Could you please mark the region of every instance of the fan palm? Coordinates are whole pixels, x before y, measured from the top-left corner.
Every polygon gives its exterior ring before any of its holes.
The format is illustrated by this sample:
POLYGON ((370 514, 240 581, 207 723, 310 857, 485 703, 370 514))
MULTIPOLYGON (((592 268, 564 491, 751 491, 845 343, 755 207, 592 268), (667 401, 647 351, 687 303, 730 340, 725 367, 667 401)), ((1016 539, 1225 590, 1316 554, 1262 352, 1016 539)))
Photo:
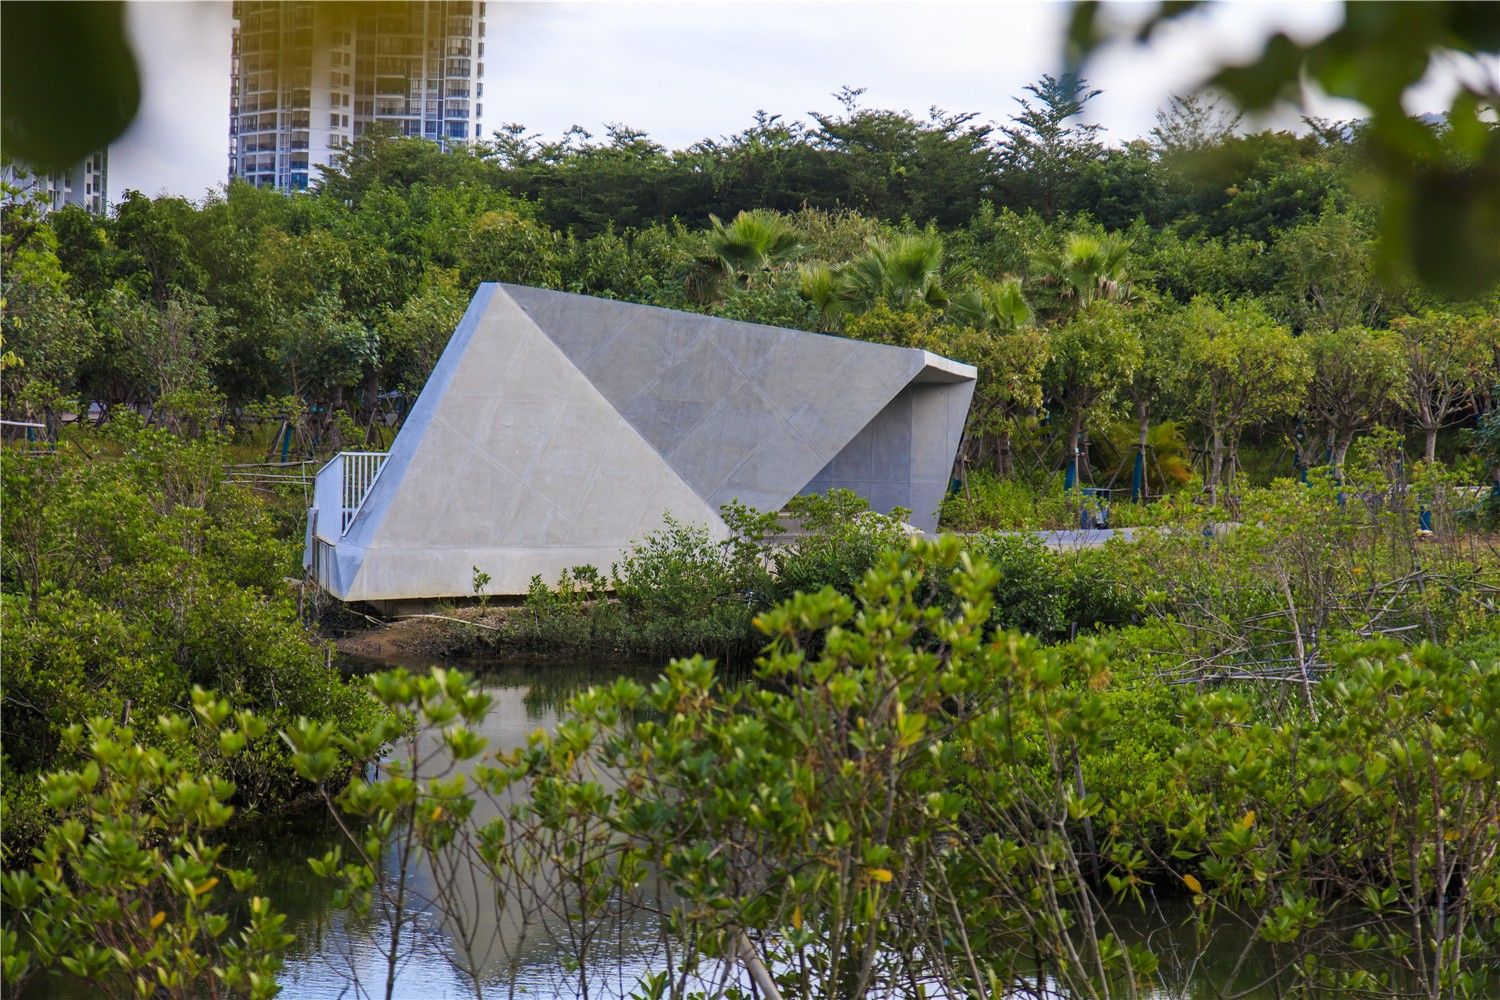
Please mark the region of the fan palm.
POLYGON ((795 231, 777 212, 760 209, 752 211, 742 211, 727 225, 714 215, 710 215, 710 227, 705 236, 705 248, 688 275, 686 286, 690 297, 701 302, 711 301, 719 296, 727 282, 734 281, 746 286, 754 276, 795 260, 805 251, 795 231))
POLYGON ((800 293, 817 311, 820 330, 827 331, 833 329, 846 304, 841 294, 842 290, 839 273, 825 261, 814 261, 802 266, 799 272, 800 293))
POLYGON ((843 297, 859 309, 866 309, 881 300, 893 308, 901 309, 920 304, 941 308, 948 300, 941 286, 943 247, 941 238, 934 233, 903 234, 887 241, 871 241, 867 250, 849 263, 840 273, 843 297))
MULTIPOLYGON (((1174 421, 1164 421, 1150 427, 1144 446, 1147 457, 1144 468, 1146 489, 1151 493, 1160 496, 1182 486, 1191 476, 1191 462, 1188 443, 1180 425, 1174 421)), ((1142 450, 1136 425, 1130 421, 1116 421, 1103 428, 1102 439, 1095 440, 1094 445, 1111 471, 1111 481, 1128 481, 1137 456, 1142 450)))
POLYGON ((726 271, 738 275, 749 275, 795 260, 804 251, 796 232, 778 213, 766 210, 740 211, 733 221, 726 226, 717 216, 710 215, 710 229, 707 236, 710 253, 721 262, 726 271))
POLYGON ((999 333, 1010 333, 1028 326, 1033 318, 1032 310, 1024 295, 1020 281, 1015 278, 1005 278, 1000 280, 981 283, 953 296, 948 304, 947 313, 951 319, 974 328, 999 333))
POLYGON ((1096 300, 1127 301, 1131 298, 1128 252, 1132 243, 1120 234, 1071 233, 1062 247, 1041 252, 1032 261, 1037 284, 1051 288, 1058 299, 1058 311, 1067 314, 1077 312, 1096 300))

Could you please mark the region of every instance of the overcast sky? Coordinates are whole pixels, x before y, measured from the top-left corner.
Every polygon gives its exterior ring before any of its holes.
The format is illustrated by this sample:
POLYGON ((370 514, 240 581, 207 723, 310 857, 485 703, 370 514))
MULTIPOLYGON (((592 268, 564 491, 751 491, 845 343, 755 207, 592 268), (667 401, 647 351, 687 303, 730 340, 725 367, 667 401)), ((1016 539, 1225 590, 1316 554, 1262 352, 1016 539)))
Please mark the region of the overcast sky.
MULTIPOLYGON (((844 85, 867 88, 863 104, 925 113, 929 107, 977 112, 982 120, 1005 121, 1026 84, 1056 70, 1068 5, 1052 3, 639 3, 495 3, 489 3, 483 134, 504 122, 518 122, 552 137, 576 123, 601 136, 605 122, 628 123, 670 147, 740 131, 758 108, 790 118, 837 108, 832 94, 844 85)), ((225 182, 228 159, 228 91, 231 22, 229 2, 131 2, 127 21, 143 74, 143 102, 137 123, 111 149, 109 197, 116 202, 128 188, 198 197, 225 182)), ((1092 117, 1117 141, 1145 135, 1170 95, 1190 89, 1219 61, 1245 60, 1273 28, 1310 40, 1331 31, 1342 19, 1341 3, 1217 3, 1145 49, 1121 47, 1098 56, 1087 75, 1105 93, 1091 105, 1092 117)), ((1444 109, 1451 87, 1439 79, 1420 89, 1408 109, 1418 113, 1444 109)), ((1359 108, 1326 100, 1316 109, 1326 117, 1351 117, 1359 108)), ((1296 123, 1289 113, 1271 124, 1296 123)), ((1126 8, 1118 16, 1132 16, 1143 8, 1126 8)))

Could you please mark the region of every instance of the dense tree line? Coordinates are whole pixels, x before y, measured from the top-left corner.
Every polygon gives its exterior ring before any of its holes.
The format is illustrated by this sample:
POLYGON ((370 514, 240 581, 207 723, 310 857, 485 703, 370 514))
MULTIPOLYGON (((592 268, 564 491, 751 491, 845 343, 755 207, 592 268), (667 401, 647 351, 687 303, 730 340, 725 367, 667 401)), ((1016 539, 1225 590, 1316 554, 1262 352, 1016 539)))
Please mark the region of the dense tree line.
POLYGON ((1438 430, 1490 408, 1500 355, 1500 300, 1495 292, 1459 302, 1375 279, 1375 207, 1356 192, 1366 153, 1359 126, 1313 122, 1306 134, 1238 131, 1238 119, 1203 97, 1176 98, 1147 138, 1111 147, 1082 118, 1097 92, 1075 77, 1043 77, 1000 125, 934 109, 926 116, 861 107, 856 89, 805 125, 763 113, 742 133, 672 151, 621 125, 599 141, 578 128, 551 142, 513 125, 471 148, 445 152, 430 144, 372 132, 339 159, 311 195, 289 197, 236 184, 198 203, 130 192, 106 220, 69 207, 43 218, 25 204, 5 209, 5 411, 55 423, 94 402, 98 419, 125 405, 172 426, 227 412, 241 428, 255 419, 287 420, 300 453, 369 440, 381 416, 417 390, 479 281, 511 281, 942 350, 982 368, 966 460, 1007 476, 1018 464, 1081 476, 1169 438, 1151 475, 1182 479, 1188 431, 1210 490, 1237 468, 1240 437, 1287 441, 1300 466, 1340 462, 1354 436, 1379 422, 1421 433, 1425 457, 1434 458, 1438 430))

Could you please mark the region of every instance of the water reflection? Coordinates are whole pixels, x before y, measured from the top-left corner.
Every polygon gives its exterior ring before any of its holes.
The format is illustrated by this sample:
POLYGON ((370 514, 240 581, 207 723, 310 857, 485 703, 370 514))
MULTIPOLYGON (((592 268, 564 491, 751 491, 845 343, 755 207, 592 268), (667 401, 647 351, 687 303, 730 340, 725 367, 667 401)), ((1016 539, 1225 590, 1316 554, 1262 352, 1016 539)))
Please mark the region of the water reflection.
MULTIPOLYGON (((579 943, 568 941, 566 926, 541 927, 535 924, 536 899, 496 898, 487 894, 481 880, 473 880, 457 901, 469 918, 462 930, 452 925, 430 907, 419 914, 400 949, 394 995, 432 1000, 473 996, 474 987, 455 955, 466 938, 486 996, 554 997, 628 995, 656 959, 656 930, 640 917, 623 923, 611 937, 591 950, 590 982, 582 989, 572 957, 579 943), (601 982, 598 970, 609 968, 615 971, 601 982)), ((288 916, 288 929, 298 937, 281 976, 285 997, 300 998, 384 996, 390 925, 374 914, 363 920, 330 907, 331 884, 310 874, 304 861, 347 841, 334 819, 322 811, 264 822, 248 830, 234 847, 237 862, 266 873, 266 892, 288 916)), ((570 696, 592 684, 608 683, 624 673, 646 681, 655 671, 630 664, 581 664, 550 662, 515 662, 499 668, 483 662, 459 664, 480 678, 494 704, 479 730, 494 752, 524 746, 533 731, 555 729, 561 708, 570 696)), ((403 665, 414 672, 427 669, 426 663, 358 661, 347 665, 355 671, 403 665)), ((429 871, 422 867, 411 884, 420 899, 430 898, 435 884, 429 871)), ((483 824, 506 803, 480 800, 475 820, 483 824)))
MULTIPOLYGON (((332 905, 333 883, 312 875, 306 860, 348 843, 337 821, 322 806, 301 813, 256 821, 232 832, 224 863, 260 873, 260 891, 288 916, 287 930, 295 935, 280 978, 284 996, 293 1000, 385 996, 390 925, 374 913, 364 919, 332 905)), ((497 899, 476 879, 460 902, 473 920, 467 936, 474 942, 483 996, 541 998, 629 996, 646 972, 667 966, 653 922, 641 914, 624 918, 590 947, 588 983, 580 982, 575 959, 581 943, 568 937, 576 929, 560 919, 540 928, 533 917, 547 888, 531 885, 527 900, 497 899), (529 925, 520 921, 521 912, 532 914, 529 925)), ((1143 995, 1168 1000, 1237 996, 1252 1000, 1284 995, 1286 985, 1265 981, 1272 959, 1263 947, 1245 948, 1249 935, 1221 925, 1205 949, 1194 943, 1189 905, 1175 898, 1153 903, 1148 910, 1116 910, 1110 915, 1129 943, 1149 941, 1152 950, 1163 958, 1158 987, 1143 995)), ((591 684, 607 684, 624 673, 648 682, 656 671, 629 664, 549 663, 461 664, 480 679, 494 704, 481 729, 493 751, 522 747, 536 729, 554 730, 567 698, 591 684)), ((474 997, 474 985, 454 960, 458 935, 436 908, 428 908, 405 933, 392 995, 413 1000, 457 1000, 474 997)), ((1012 996, 1059 996, 1043 971, 1012 996)), ((408 661, 347 663, 352 673, 397 666, 425 672, 428 663, 408 661)), ((62 998, 91 996, 52 980, 37 994, 62 998)), ((431 875, 421 870, 413 884, 423 898, 433 890, 431 875)), ((483 803, 479 820, 493 816, 502 803, 483 803)), ((699 985, 712 997, 722 988, 722 980, 699 985)), ((704 970, 716 978, 731 974, 721 967, 704 970)))
MULTIPOLYGON (((389 927, 376 919, 360 921, 329 907, 330 885, 309 875, 303 858, 324 852, 342 838, 336 824, 324 814, 317 813, 264 823, 244 839, 244 864, 268 873, 266 889, 288 915, 290 928, 298 937, 282 978, 287 998, 383 996, 386 959, 377 943, 388 939, 389 927)), ((565 997, 630 995, 644 973, 665 965, 653 923, 640 915, 625 920, 592 945, 590 978, 585 986, 576 973, 577 940, 569 940, 570 927, 558 920, 549 931, 520 923, 520 912, 535 913, 536 889, 523 907, 514 899, 486 901, 476 889, 460 901, 473 920, 468 936, 481 944, 481 985, 485 996, 565 997), (614 973, 600 979, 601 968, 614 973)), ((1264 950, 1254 946, 1245 954, 1246 935, 1222 925, 1202 949, 1195 940, 1189 903, 1173 897, 1138 908, 1119 908, 1110 915, 1129 942, 1148 942, 1163 959, 1158 988, 1144 992, 1145 997, 1188 1000, 1235 995, 1251 1000, 1282 995, 1266 977, 1272 964, 1264 950)), ((623 673, 648 682, 656 671, 630 665, 533 662, 497 668, 485 663, 465 664, 493 697, 493 707, 481 730, 493 750, 523 746, 536 728, 554 729, 568 697, 592 684, 607 684, 623 673)), ((400 966, 394 995, 429 1000, 473 997, 473 987, 454 962, 456 930, 435 913, 425 913, 419 921, 400 966)), ((1060 996, 1044 971, 1013 996, 1060 996)), ((482 803, 477 819, 480 823, 496 813, 495 803, 482 803)), ((422 671, 425 663, 378 663, 422 671)), ((415 882, 420 891, 431 889, 425 872, 415 882)), ((719 984, 703 983, 711 997, 719 984)))

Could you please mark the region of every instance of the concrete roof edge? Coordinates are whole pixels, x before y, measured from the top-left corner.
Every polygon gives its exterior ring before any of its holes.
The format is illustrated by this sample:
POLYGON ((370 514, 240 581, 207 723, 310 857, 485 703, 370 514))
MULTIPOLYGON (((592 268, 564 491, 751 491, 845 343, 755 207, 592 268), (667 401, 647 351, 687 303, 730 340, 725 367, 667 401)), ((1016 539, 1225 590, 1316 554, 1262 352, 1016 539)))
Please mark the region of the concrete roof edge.
POLYGON ((514 290, 524 293, 537 293, 564 298, 583 299, 605 302, 625 308, 697 317, 706 323, 715 321, 736 326, 831 339, 843 342, 860 351, 905 353, 920 358, 919 377, 928 373, 947 374, 951 379, 927 379, 933 381, 954 381, 977 378, 977 370, 973 367, 922 349, 852 339, 833 334, 724 317, 621 299, 612 299, 575 292, 504 282, 491 283, 507 294, 514 290))
POLYGON ((922 350, 924 366, 918 377, 920 381, 954 381, 977 380, 978 371, 976 367, 928 351, 922 350))

